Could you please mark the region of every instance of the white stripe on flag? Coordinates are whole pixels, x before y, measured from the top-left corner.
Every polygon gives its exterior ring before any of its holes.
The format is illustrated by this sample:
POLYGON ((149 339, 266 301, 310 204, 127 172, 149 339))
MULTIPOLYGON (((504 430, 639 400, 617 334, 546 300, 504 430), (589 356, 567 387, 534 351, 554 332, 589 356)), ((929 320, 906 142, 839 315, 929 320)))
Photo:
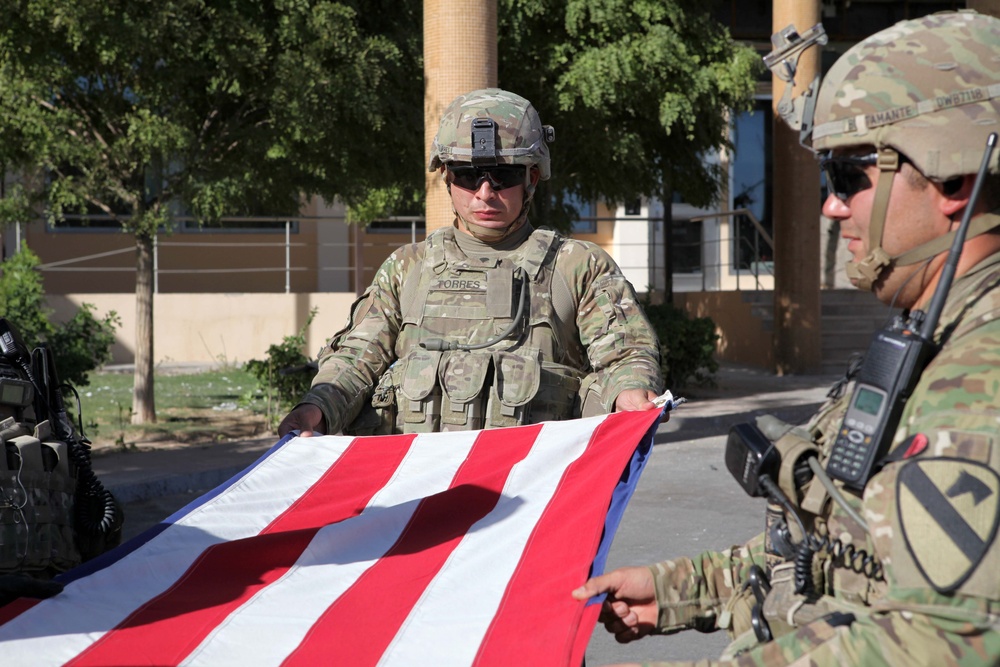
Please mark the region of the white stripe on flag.
POLYGON ((436 666, 465 665, 471 664, 491 623, 527 541, 539 518, 551 499, 567 467, 583 454, 595 427, 605 418, 597 417, 592 419, 545 423, 528 456, 514 467, 496 508, 472 527, 424 593, 384 655, 379 665, 416 666, 432 655, 436 666), (501 540, 504 546, 501 550, 496 547, 501 540))
MULTIPOLYGON (((264 589, 225 620, 185 661, 184 665, 279 665, 298 645, 324 611, 397 541, 421 498, 447 489, 455 473, 468 454, 478 435, 476 431, 434 434, 434 446, 421 445, 422 435, 416 438, 393 477, 359 516, 322 528, 296 563, 283 577, 264 589)), ((358 621, 377 622, 376 618, 358 621)))
POLYGON ((307 439, 293 439, 211 502, 196 509, 128 556, 106 568, 69 584, 60 595, 30 609, 0 627, 0 638, 5 664, 61 665, 91 645, 143 604, 171 587, 207 548, 220 543, 256 535, 281 514, 325 472, 344 452, 352 439, 343 437, 337 447, 314 448, 307 439), (281 490, 271 486, 272 480, 281 480, 281 490), (120 581, 129 581, 129 588, 119 586, 120 581), (301 449, 311 449, 304 458, 301 449))

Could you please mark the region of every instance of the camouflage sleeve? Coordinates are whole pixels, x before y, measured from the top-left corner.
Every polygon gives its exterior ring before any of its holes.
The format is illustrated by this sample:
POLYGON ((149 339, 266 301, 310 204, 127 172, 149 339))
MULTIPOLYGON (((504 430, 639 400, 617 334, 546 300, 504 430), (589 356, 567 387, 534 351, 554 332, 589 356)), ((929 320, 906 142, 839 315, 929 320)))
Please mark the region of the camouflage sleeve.
POLYGON ((329 433, 337 433, 354 420, 381 376, 395 360, 395 343, 400 328, 401 314, 399 298, 403 280, 409 269, 421 262, 420 244, 402 247, 392 253, 379 268, 372 283, 352 307, 348 324, 331 338, 319 354, 319 369, 311 388, 301 402, 317 405, 323 412, 329 433))
POLYGON ((710 632, 721 626, 728 627, 728 623, 718 623, 727 603, 739 591, 748 574, 749 568, 755 564, 765 567, 764 548, 764 537, 762 533, 742 546, 736 546, 720 552, 707 551, 693 559, 682 558, 660 562, 651 566, 659 611, 659 630, 667 633, 689 628, 710 632))
POLYGON ((568 273, 574 278, 569 286, 578 304, 577 325, 579 336, 593 370, 601 373, 602 394, 605 410, 613 411, 617 394, 626 389, 645 389, 658 393, 663 389, 659 363, 659 345, 653 328, 638 304, 636 294, 612 258, 596 245, 573 240, 563 243, 558 261, 569 267, 568 273))
POLYGON ((992 630, 981 631, 972 627, 962 628, 958 623, 945 630, 933 624, 927 616, 905 612, 891 612, 869 615, 833 613, 766 643, 747 648, 735 655, 732 645, 719 660, 645 662, 643 667, 782 667, 786 666, 837 667, 844 665, 863 665, 867 667, 894 667, 902 665, 939 665, 945 667, 979 667, 996 664, 995 657, 1000 653, 1000 633, 992 630))

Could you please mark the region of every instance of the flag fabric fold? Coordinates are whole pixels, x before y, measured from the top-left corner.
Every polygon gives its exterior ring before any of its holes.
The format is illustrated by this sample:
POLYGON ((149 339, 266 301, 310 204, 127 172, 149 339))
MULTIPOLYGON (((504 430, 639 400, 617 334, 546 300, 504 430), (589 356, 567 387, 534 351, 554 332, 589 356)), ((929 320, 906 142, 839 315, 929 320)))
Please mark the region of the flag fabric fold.
POLYGON ((0 609, 0 652, 6 665, 501 665, 580 666, 600 606, 582 604, 569 594, 591 574, 602 571, 611 540, 650 451, 659 410, 495 430, 377 437, 284 438, 250 468, 135 539, 63 576, 65 591, 45 601, 18 601, 0 609))

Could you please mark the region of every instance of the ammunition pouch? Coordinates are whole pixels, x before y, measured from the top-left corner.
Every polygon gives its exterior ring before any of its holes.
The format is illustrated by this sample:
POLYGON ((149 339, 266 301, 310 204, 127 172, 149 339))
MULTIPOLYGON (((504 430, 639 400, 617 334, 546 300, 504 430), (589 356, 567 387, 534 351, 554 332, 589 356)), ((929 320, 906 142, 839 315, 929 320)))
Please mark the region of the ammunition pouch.
POLYGON ((581 382, 578 396, 580 417, 584 418, 606 414, 607 412, 603 400, 602 385, 599 374, 595 372, 587 375, 581 382))
POLYGON ((0 438, 3 450, 0 456, 0 572, 29 574, 46 578, 80 564, 82 558, 74 538, 75 495, 77 484, 71 470, 67 444, 52 439, 47 422, 40 423, 33 431, 9 418, 0 427, 0 438))
POLYGON ((594 414, 601 414, 599 386, 591 379, 585 391, 582 387, 584 374, 570 367, 540 360, 541 354, 536 348, 514 350, 441 352, 418 349, 398 362, 383 375, 371 401, 344 432, 353 435, 429 432, 496 428, 576 418, 580 416, 583 392, 592 397, 589 405, 594 414))
POLYGON ((795 592, 795 562, 787 562, 773 568, 770 577, 771 589, 763 604, 763 614, 775 637, 779 637, 797 628, 811 623, 833 612, 842 610, 833 603, 834 599, 829 596, 823 596, 817 599, 795 592))

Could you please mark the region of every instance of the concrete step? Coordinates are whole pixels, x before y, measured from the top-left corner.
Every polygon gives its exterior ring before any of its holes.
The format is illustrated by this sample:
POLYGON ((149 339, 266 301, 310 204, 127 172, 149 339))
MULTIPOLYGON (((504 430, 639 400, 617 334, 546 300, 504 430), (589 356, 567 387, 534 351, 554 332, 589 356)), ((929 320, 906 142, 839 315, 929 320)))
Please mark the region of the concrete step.
MULTIPOLYGON (((875 331, 884 326, 894 315, 900 313, 899 309, 891 310, 875 298, 872 294, 851 289, 847 290, 822 290, 821 295, 821 342, 822 370, 823 374, 839 374, 844 372, 853 356, 863 353, 867 348, 875 331)), ((759 320, 764 331, 773 331, 773 291, 747 291, 742 293, 743 300, 750 305, 753 316, 759 320)))

